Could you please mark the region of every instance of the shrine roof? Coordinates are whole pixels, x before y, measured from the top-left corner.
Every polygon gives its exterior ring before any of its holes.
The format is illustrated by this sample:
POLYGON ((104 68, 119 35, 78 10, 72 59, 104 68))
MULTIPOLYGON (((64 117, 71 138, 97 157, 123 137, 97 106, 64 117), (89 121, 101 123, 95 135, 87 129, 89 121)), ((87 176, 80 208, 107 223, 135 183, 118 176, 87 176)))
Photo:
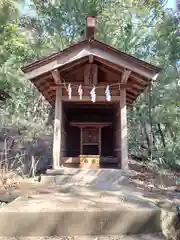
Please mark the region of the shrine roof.
MULTIPOLYGON (((43 57, 40 59, 32 62, 32 63, 25 65, 27 66, 22 67, 22 71, 25 73, 27 73, 33 70, 40 68, 40 67, 49 63, 64 55, 65 53, 65 55, 74 50, 83 46, 95 47, 102 49, 106 51, 111 51, 112 55, 113 53, 118 54, 119 58, 123 58, 123 59, 131 62, 134 64, 138 65, 143 68, 151 71, 157 73, 162 69, 158 67, 141 60, 115 48, 102 42, 95 40, 91 40, 90 42, 87 38, 86 40, 80 42, 76 44, 72 45, 67 48, 63 50, 52 54, 48 56, 43 57)), ((60 65, 54 66, 50 69, 47 70, 52 70, 62 66, 66 64, 67 63, 61 63, 60 65)))
POLYGON ((128 71, 130 73, 127 80, 129 86, 127 90, 127 102, 130 104, 134 102, 137 98, 149 85, 152 80, 156 78, 161 69, 160 68, 141 60, 94 39, 88 39, 73 45, 61 51, 33 62, 23 67, 22 66, 22 71, 26 74, 27 78, 31 81, 50 103, 50 104, 54 105, 55 99, 55 94, 57 85, 51 72, 57 69, 64 82, 70 83, 84 84, 83 73, 84 65, 91 63, 98 65, 98 77, 99 81, 103 80, 100 84, 103 82, 108 84, 121 83, 124 76, 124 73, 128 71))

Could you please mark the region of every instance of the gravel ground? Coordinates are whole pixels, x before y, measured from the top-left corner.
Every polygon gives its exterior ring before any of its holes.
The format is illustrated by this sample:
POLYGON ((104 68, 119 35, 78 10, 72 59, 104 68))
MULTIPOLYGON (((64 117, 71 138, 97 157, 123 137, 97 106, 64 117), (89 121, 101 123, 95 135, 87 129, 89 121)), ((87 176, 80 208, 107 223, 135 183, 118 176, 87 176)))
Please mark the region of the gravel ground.
POLYGON ((55 237, 57 236, 51 237, 11 237, 13 238, 0 237, 0 240, 165 240, 166 238, 160 234, 144 234, 142 235, 122 236, 97 236, 78 236, 72 237, 68 236, 64 237, 55 237))

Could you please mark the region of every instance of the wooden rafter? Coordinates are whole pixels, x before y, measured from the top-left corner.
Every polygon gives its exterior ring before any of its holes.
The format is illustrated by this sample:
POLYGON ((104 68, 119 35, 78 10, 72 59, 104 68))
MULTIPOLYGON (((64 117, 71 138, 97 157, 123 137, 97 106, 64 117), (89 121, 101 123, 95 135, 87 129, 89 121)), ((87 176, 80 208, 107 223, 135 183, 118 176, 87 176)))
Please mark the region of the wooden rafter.
POLYGON ((77 74, 81 72, 83 70, 80 68, 74 68, 76 69, 72 69, 69 71, 64 72, 66 73, 62 73, 63 78, 70 77, 75 74, 77 74))
POLYGON ((140 84, 138 83, 145 85, 149 82, 146 78, 146 80, 142 78, 138 77, 137 76, 137 75, 133 73, 132 72, 131 77, 134 81, 135 79, 138 84, 140 84))
POLYGON ((47 76, 36 78, 32 80, 32 83, 36 85, 40 85, 42 83, 43 84, 45 82, 50 80, 51 78, 52 80, 52 74, 48 74, 47 76))
POLYGON ((121 69, 117 71, 118 70, 113 69, 110 67, 103 64, 101 64, 97 67, 99 67, 99 69, 106 73, 112 73, 116 75, 118 75, 122 73, 123 72, 123 68, 121 71, 121 69))
POLYGON ((78 60, 67 64, 59 68, 60 72, 68 71, 72 72, 70 71, 74 68, 81 67, 83 63, 84 64, 86 62, 88 62, 88 57, 84 57, 80 59, 78 59, 78 60))

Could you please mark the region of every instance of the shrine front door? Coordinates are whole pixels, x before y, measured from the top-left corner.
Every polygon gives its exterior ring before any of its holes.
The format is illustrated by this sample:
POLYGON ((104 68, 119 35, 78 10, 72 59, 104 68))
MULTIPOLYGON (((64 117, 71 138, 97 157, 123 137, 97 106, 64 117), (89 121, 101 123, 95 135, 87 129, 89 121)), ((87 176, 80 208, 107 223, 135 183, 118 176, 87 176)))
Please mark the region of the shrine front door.
POLYGON ((100 155, 101 151, 101 131, 100 131, 101 129, 97 127, 84 127, 82 128, 81 129, 81 155, 100 155))

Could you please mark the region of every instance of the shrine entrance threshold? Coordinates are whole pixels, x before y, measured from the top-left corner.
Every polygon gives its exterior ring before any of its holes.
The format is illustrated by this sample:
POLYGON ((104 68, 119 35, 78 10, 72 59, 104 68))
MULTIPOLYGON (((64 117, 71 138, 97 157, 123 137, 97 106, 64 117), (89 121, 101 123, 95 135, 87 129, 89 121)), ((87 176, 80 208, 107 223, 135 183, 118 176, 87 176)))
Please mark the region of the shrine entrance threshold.
POLYGON ((61 150, 61 165, 69 167, 81 167, 83 168, 87 166, 89 168, 117 168, 118 164, 118 154, 120 150, 117 146, 116 136, 120 129, 117 125, 116 117, 117 111, 117 104, 95 103, 73 103, 63 102, 62 106, 63 110, 63 115, 62 128, 63 130, 61 138, 62 139, 61 150))

